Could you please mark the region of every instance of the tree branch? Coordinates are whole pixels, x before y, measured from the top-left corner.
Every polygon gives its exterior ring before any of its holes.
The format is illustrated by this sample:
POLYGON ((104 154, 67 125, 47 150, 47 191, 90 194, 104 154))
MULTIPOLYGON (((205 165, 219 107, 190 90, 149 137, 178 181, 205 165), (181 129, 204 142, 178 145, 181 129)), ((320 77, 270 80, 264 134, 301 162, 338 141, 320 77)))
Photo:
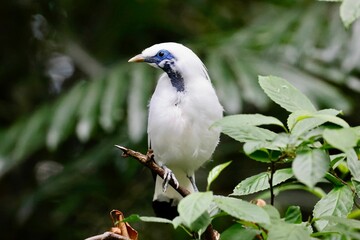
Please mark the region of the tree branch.
MULTIPOLYGON (((152 151, 150 149, 146 155, 145 155, 141 153, 127 148, 122 146, 116 145, 114 146, 118 148, 123 151, 122 157, 126 157, 130 156, 136 159, 142 164, 149 168, 150 170, 158 175, 164 180, 165 170, 158 165, 157 164, 154 160, 152 151)), ((181 186, 176 187, 176 184, 173 179, 170 179, 169 183, 180 195, 184 197, 190 194, 190 192, 185 188, 181 186)))
MULTIPOLYGON (((164 178, 165 172, 163 168, 162 168, 158 165, 157 164, 154 159, 152 150, 149 150, 146 155, 119 145, 115 145, 115 147, 119 148, 123 152, 122 157, 126 157, 130 156, 136 159, 142 164, 147 167, 153 172, 160 176, 163 180, 164 178)), ((220 235, 217 231, 213 229, 212 224, 210 224, 207 228, 202 236, 202 239, 207 240, 218 240, 220 239, 220 235)), ((190 191, 181 186, 177 187, 175 182, 171 178, 169 182, 169 183, 181 196, 185 197, 190 194, 190 191)))
POLYGON ((105 232, 105 233, 98 235, 87 238, 84 240, 115 240, 113 239, 119 240, 117 239, 124 240, 130 240, 129 238, 125 237, 122 236, 112 232, 105 232))

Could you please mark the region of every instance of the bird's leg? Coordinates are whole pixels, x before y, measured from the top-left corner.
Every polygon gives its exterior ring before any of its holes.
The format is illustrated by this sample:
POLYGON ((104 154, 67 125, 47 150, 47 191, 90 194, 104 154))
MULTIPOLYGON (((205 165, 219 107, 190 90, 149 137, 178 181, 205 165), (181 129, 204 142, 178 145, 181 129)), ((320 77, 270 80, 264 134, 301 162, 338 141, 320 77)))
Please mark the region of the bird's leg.
POLYGON ((190 175, 192 176, 187 176, 191 183, 193 187, 194 191, 194 192, 198 192, 198 189, 196 185, 195 178, 194 174, 190 175))
POLYGON ((164 165, 164 166, 161 167, 165 170, 163 171, 165 171, 163 184, 163 192, 165 192, 168 186, 169 181, 172 179, 174 182, 176 186, 176 190, 179 186, 179 183, 174 174, 169 168, 164 165))

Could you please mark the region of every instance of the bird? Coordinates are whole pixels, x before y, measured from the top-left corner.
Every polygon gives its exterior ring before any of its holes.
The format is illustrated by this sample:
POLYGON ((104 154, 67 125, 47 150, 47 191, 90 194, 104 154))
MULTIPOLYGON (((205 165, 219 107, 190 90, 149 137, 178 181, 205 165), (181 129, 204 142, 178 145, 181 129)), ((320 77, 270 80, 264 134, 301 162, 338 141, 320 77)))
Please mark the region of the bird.
POLYGON ((147 129, 149 149, 153 151, 155 162, 166 171, 164 180, 156 175, 153 208, 157 216, 172 219, 178 215, 176 208, 182 196, 170 186, 168 188, 168 183, 172 178, 177 185, 184 187, 191 193, 198 191, 195 181, 195 171, 211 158, 219 141, 220 129, 212 127, 213 123, 223 117, 223 110, 211 81, 206 67, 197 55, 189 48, 179 43, 167 42, 154 45, 144 50, 139 54, 131 58, 128 62, 143 62, 164 71, 158 80, 148 107, 148 125, 147 129))

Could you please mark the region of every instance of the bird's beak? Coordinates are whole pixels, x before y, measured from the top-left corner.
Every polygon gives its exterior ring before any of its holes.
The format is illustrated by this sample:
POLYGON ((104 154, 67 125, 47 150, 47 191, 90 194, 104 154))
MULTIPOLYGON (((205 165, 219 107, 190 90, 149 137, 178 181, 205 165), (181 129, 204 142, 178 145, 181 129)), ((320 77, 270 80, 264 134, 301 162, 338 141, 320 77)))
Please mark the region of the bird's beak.
POLYGON ((128 62, 144 62, 145 60, 144 56, 141 54, 139 54, 135 56, 128 60, 128 62))

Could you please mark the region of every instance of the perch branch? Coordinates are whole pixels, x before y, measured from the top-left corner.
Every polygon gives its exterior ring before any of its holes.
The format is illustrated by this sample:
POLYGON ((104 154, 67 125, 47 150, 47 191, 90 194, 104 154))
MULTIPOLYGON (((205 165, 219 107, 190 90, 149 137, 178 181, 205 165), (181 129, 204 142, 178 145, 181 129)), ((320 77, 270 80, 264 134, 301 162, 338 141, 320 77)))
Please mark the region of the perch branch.
MULTIPOLYGON (((114 146, 118 148, 123 151, 122 157, 126 157, 130 156, 136 159, 142 164, 149 168, 149 169, 158 175, 164 180, 165 170, 158 165, 156 163, 153 158, 153 155, 151 150, 150 149, 146 155, 145 155, 139 152, 123 147, 123 146, 116 145, 114 146)), ((176 184, 172 178, 169 182, 169 183, 180 195, 184 197, 190 194, 188 190, 181 186, 176 187, 176 184)))
MULTIPOLYGON (((154 160, 152 150, 149 150, 146 155, 145 155, 141 153, 125 147, 117 145, 114 146, 118 148, 123 151, 122 157, 126 157, 130 156, 136 159, 142 164, 147 167, 153 172, 160 176, 163 180, 164 178, 165 172, 163 168, 156 164, 154 160)), ((211 224, 207 227, 207 228, 202 236, 204 240, 216 240, 220 239, 219 233, 215 230, 213 228, 211 224)), ((173 179, 170 179, 169 183, 180 195, 184 197, 190 194, 188 190, 181 186, 176 187, 176 184, 173 179)))

